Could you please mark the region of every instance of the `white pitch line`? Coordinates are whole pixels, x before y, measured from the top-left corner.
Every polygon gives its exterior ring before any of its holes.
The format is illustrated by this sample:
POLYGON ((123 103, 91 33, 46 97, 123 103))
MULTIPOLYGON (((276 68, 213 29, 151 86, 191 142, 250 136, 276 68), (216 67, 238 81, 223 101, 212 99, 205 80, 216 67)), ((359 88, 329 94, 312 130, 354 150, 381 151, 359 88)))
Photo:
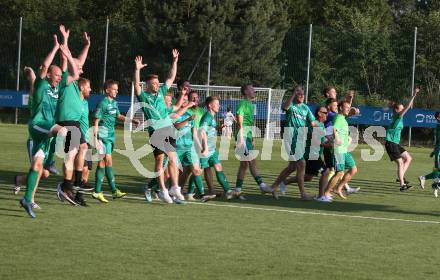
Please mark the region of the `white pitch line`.
MULTIPOLYGON (((324 216, 335 217, 349 218, 356 219, 375 220, 380 221, 387 221, 402 222, 422 224, 440 224, 440 221, 424 220, 412 220, 396 218, 375 217, 367 216, 351 215, 331 213, 317 212, 310 211, 290 210, 286 209, 266 208, 246 206, 235 205, 229 204, 216 204, 211 202, 206 203, 198 202, 186 202, 187 204, 191 204, 207 206, 216 207, 233 208, 274 212, 291 213, 295 214, 324 216)), ((134 196, 125 196, 126 199, 138 200, 145 201, 144 197, 134 196)), ((43 188, 38 188, 41 190, 53 192, 57 191, 53 189, 43 188)), ((111 197, 111 195, 104 195, 108 197, 111 197)), ((83 192, 89 194, 91 193, 83 192)))

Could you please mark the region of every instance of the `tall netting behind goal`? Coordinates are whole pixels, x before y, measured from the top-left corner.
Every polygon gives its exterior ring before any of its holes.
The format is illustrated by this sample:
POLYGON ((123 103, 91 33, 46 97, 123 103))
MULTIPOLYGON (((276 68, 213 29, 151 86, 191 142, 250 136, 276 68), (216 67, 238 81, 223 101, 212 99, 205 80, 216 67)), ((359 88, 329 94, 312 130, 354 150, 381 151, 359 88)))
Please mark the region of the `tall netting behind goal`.
MULTIPOLYGON (((256 97, 253 103, 255 106, 254 114, 255 126, 258 127, 261 133, 254 133, 255 138, 280 139, 282 111, 281 108, 283 97, 286 91, 281 89, 261 88, 255 88, 256 92, 256 97)), ((220 103, 221 107, 219 112, 216 117, 219 124, 221 124, 224 116, 229 107, 234 115, 236 115, 236 111, 239 103, 242 98, 240 87, 224 86, 191 85, 191 89, 198 92, 200 99, 200 105, 202 107, 207 96, 218 96, 220 99, 220 103)), ((145 120, 142 111, 138 110, 133 117, 140 121, 141 128, 145 130, 146 128, 144 124, 145 120)), ((134 95, 134 90, 132 90, 132 107, 137 101, 134 95)), ((170 88, 176 93, 178 92, 175 84, 170 88)), ((234 134, 237 130, 237 125, 235 122, 233 126, 234 134)), ((145 82, 141 82, 141 86, 144 91, 145 88, 145 82)))

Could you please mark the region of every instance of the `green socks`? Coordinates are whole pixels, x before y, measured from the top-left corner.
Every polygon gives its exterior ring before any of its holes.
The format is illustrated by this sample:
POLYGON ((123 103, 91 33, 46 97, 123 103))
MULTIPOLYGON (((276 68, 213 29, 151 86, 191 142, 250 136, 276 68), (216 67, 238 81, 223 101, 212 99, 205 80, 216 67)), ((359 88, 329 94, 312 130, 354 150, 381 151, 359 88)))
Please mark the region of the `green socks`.
POLYGON ((194 182, 200 195, 203 196, 204 194, 204 188, 202 179, 200 175, 198 176, 196 176, 192 175, 193 178, 194 176, 194 182))
POLYGON ((112 167, 110 166, 106 166, 105 169, 105 174, 109 185, 110 185, 112 192, 116 192, 115 178, 113 172, 112 167))
POLYGON ((216 176, 217 180, 223 188, 224 192, 226 192, 230 190, 230 188, 229 183, 228 183, 225 175, 223 171, 216 171, 216 176))
POLYGON ((433 171, 433 172, 424 176, 426 180, 427 178, 428 180, 432 179, 430 180, 437 178, 439 178, 440 176, 440 171, 433 171))
POLYGON ((188 188, 188 194, 192 194, 194 193, 195 187, 194 177, 191 173, 190 179, 189 177, 188 188))
POLYGON ((95 189, 95 193, 101 193, 102 191, 102 186, 105 174, 105 169, 100 167, 98 165, 96 170, 95 177, 96 184, 95 189))
POLYGON ((237 179, 236 184, 236 188, 237 192, 240 192, 242 188, 243 184, 243 180, 239 179, 237 179))
POLYGON ((33 171, 35 170, 30 169, 28 174, 27 177, 27 181, 26 186, 27 186, 24 197, 27 203, 31 203, 32 202, 32 198, 33 192, 37 184, 39 171, 33 171))
POLYGON ((255 176, 254 178, 257 184, 260 185, 263 183, 262 177, 260 176, 255 176))

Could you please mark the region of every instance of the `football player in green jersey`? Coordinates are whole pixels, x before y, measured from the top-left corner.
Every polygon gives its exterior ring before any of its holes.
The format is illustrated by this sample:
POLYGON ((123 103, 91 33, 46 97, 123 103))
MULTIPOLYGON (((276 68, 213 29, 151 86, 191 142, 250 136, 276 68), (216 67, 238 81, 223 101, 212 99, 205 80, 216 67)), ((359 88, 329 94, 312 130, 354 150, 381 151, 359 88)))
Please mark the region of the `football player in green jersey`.
POLYGON ((437 124, 435 130, 435 147, 433 151, 430 155, 430 157, 434 157, 434 167, 433 172, 430 173, 426 175, 422 176, 419 177, 419 180, 421 188, 424 189, 426 179, 433 179, 435 180, 433 186, 435 198, 436 197, 438 196, 438 190, 440 187, 440 111, 437 111, 434 116, 437 121, 437 124))
MULTIPOLYGON (((87 144, 84 134, 81 129, 80 121, 82 116, 83 108, 83 95, 77 80, 76 80, 64 87, 60 88, 58 101, 56 109, 56 120, 58 125, 65 129, 60 130, 60 137, 57 137, 57 141, 65 143, 64 150, 65 154, 63 164, 64 181, 57 186, 57 195, 61 200, 65 199, 72 204, 86 205, 81 192, 77 192, 73 198, 73 186, 79 189, 81 182, 85 154, 87 151, 87 144)), ((74 71, 75 66, 79 77, 83 72, 82 68, 86 60, 90 44, 90 39, 86 33, 84 33, 84 47, 77 60, 75 57, 73 60, 73 66, 68 69, 74 71)), ((62 24, 59 28, 63 36, 65 46, 67 46, 70 33, 62 24)), ((67 57, 62 54, 62 67, 63 75, 68 75, 67 66, 67 57)), ((90 87, 90 82, 82 82, 83 91, 90 87)))
POLYGON ((314 198, 307 194, 304 187, 304 181, 306 162, 304 158, 305 148, 305 141, 307 137, 307 127, 316 127, 315 117, 309 108, 304 102, 305 97, 303 86, 296 86, 294 90, 294 94, 283 104, 283 108, 286 112, 286 123, 283 137, 286 151, 288 156, 289 163, 287 167, 283 169, 275 181, 272 185, 271 191, 277 199, 276 192, 278 187, 295 169, 297 173, 297 182, 301 197, 302 200, 310 200, 314 198))
POLYGON ((202 117, 200 123, 200 131, 202 146, 202 155, 200 159, 201 168, 204 170, 204 176, 209 188, 214 189, 211 167, 214 167, 217 180, 223 188, 224 194, 227 199, 233 199, 233 191, 230 189, 229 184, 223 171, 222 165, 219 159, 219 154, 216 148, 217 132, 217 123, 214 116, 220 111, 220 99, 216 96, 210 96, 206 98, 205 104, 207 111, 202 117))
POLYGON ((248 168, 261 190, 267 190, 267 186, 264 182, 257 169, 256 160, 254 159, 247 159, 250 151, 254 149, 254 143, 252 131, 254 126, 254 118, 255 106, 251 101, 255 99, 256 93, 254 87, 250 84, 246 84, 241 87, 241 93, 243 97, 237 108, 237 114, 238 131, 236 137, 236 152, 241 158, 239 168, 237 175, 236 185, 234 195, 241 200, 246 200, 242 192, 243 182, 247 168, 248 168))
POLYGON ((397 181, 400 182, 400 191, 405 191, 412 187, 408 183, 405 178, 405 174, 412 160, 411 155, 400 145, 401 135, 402 130, 404 126, 403 121, 403 117, 409 110, 412 106, 416 97, 419 93, 421 89, 416 88, 413 96, 410 100, 406 107, 401 103, 397 103, 393 105, 393 115, 391 123, 386 130, 386 136, 385 147, 391 161, 395 161, 397 166, 397 181))
POLYGON ((195 105, 191 108, 188 110, 190 114, 196 115, 196 119, 194 121, 196 129, 199 129, 200 125, 201 118, 204 114, 206 112, 204 108, 200 106, 199 105, 200 100, 198 92, 194 90, 190 90, 188 98, 188 100, 194 102, 195 105))
POLYGON ((35 218, 35 214, 32 210, 31 204, 32 200, 32 195, 42 175, 44 162, 48 157, 54 130, 57 126, 55 123, 55 112, 58 99, 58 94, 59 88, 77 79, 77 73, 67 76, 62 77, 62 72, 59 67, 51 64, 55 55, 59 49, 68 57, 70 64, 73 60, 67 46, 59 45, 56 34, 54 37, 54 46, 51 51, 45 59, 40 67, 39 74, 35 82, 32 106, 32 115, 28 125, 30 134, 33 141, 32 158, 32 163, 27 178, 27 187, 25 196, 20 202, 21 205, 32 218, 35 218))
MULTIPOLYGON (((122 192, 116 187, 115 178, 112 166, 113 166, 112 155, 115 143, 115 126, 117 120, 122 122, 129 118, 121 114, 116 100, 115 99, 118 93, 118 82, 111 80, 107 80, 104 85, 104 89, 106 96, 98 105, 95 113, 94 132, 94 138, 99 155, 104 155, 103 159, 99 161, 96 171, 95 190, 92 197, 103 203, 107 203, 108 201, 104 196, 102 190, 102 186, 105 176, 111 189, 113 199, 122 198, 127 194, 122 192)), ((130 120, 135 124, 139 124, 138 120, 130 120)))
POLYGON ((175 80, 179 55, 179 51, 173 48, 172 55, 172 63, 170 71, 165 83, 160 87, 159 82, 158 75, 148 75, 146 78, 146 91, 143 91, 140 84, 140 70, 148 65, 143 64, 141 55, 135 58, 135 70, 133 80, 135 94, 139 102, 143 104, 143 112, 148 123, 148 130, 150 137, 150 143, 153 148, 153 152, 155 159, 155 165, 154 169, 159 179, 159 185, 161 189, 159 193, 160 199, 167 203, 173 203, 171 196, 175 197, 180 201, 185 201, 181 192, 181 188, 178 184, 178 180, 179 172, 178 173, 175 145, 175 129, 169 116, 169 112, 164 100, 164 96, 175 80), (168 190, 165 186, 163 171, 163 163, 166 155, 168 158, 168 168, 173 187, 168 190))
POLYGON ((350 103, 346 101, 341 101, 338 106, 339 112, 335 117, 333 123, 333 128, 334 150, 333 157, 335 169, 335 175, 330 180, 326 189, 325 194, 326 198, 331 198, 333 190, 336 186, 336 194, 345 200, 346 198, 342 192, 344 187, 358 171, 356 164, 352 155, 348 150, 350 144, 349 129, 346 119, 349 115, 351 107, 350 103))

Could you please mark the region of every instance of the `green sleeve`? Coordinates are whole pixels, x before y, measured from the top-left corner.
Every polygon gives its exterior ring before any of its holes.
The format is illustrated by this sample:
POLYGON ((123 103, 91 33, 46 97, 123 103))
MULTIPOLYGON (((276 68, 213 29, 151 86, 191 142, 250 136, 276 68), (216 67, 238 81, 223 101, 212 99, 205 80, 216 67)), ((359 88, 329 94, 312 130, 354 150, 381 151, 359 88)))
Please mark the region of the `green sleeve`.
POLYGON ((204 115, 201 119, 200 124, 200 128, 201 128, 206 132, 208 132, 208 123, 206 115, 204 115))
POLYGON ((121 115, 117 101, 115 104, 117 111, 117 116, 121 115))
POLYGON ((95 118, 100 119, 102 119, 103 115, 103 110, 105 109, 104 102, 102 101, 98 104, 95 114, 95 118))
POLYGON ((245 115, 244 111, 244 107, 242 102, 240 102, 238 107, 237 109, 237 113, 235 114, 243 116, 245 115))
POLYGON ((42 89, 45 83, 45 79, 41 79, 39 75, 37 75, 35 82, 34 89, 33 98, 32 102, 35 104, 40 104, 43 98, 44 93, 42 89))

